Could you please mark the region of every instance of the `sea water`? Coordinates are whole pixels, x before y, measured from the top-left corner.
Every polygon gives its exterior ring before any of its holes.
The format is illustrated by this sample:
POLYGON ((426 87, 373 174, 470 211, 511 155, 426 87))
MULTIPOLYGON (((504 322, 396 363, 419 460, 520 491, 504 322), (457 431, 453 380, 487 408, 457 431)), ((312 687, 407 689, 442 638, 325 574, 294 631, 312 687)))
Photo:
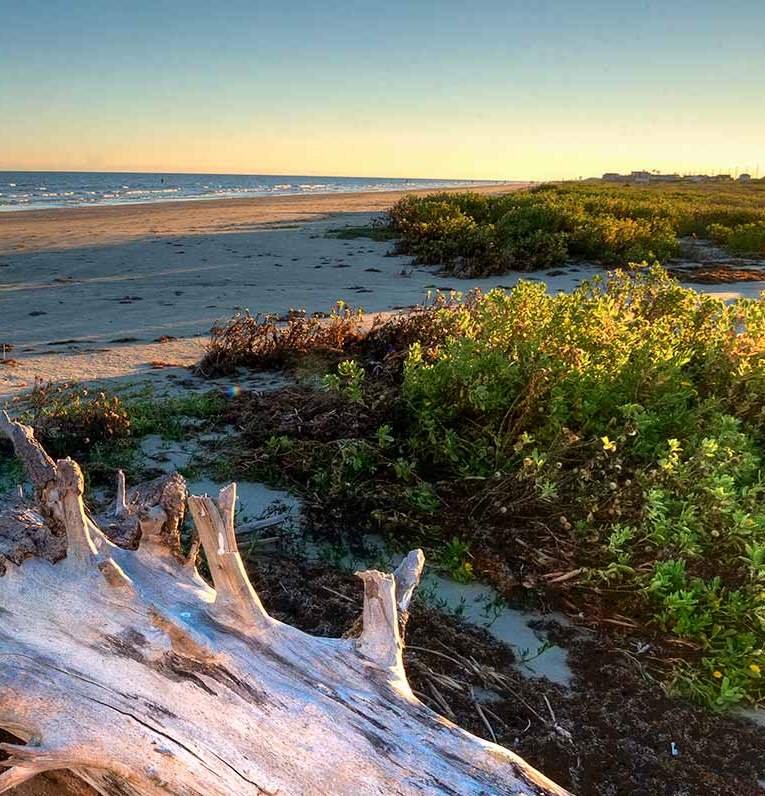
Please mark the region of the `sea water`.
POLYGON ((490 181, 477 181, 395 178, 310 176, 154 173, 82 172, 18 172, 0 171, 0 211, 144 203, 185 200, 204 200, 279 195, 323 194, 351 192, 432 189, 447 187, 466 187, 494 183, 490 181))

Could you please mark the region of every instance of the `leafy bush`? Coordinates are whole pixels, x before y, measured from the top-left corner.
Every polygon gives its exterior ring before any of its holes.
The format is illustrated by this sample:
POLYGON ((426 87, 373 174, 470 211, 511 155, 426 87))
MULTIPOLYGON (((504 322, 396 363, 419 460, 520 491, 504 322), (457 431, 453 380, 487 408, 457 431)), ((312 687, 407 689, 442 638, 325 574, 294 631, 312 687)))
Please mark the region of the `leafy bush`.
POLYGON ((549 267, 564 260, 569 255, 587 258, 609 264, 623 264, 635 261, 663 261, 679 253, 678 235, 716 235, 722 226, 739 230, 735 239, 724 239, 734 253, 761 252, 765 225, 765 190, 760 186, 684 186, 619 187, 594 183, 565 183, 502 195, 482 195, 471 193, 438 193, 420 197, 405 196, 388 212, 388 229, 399 236, 397 251, 414 256, 421 263, 442 265, 456 276, 483 276, 501 273, 510 269, 528 271, 549 267))
POLYGON ((339 393, 356 403, 363 401, 362 387, 365 376, 365 370, 354 360, 343 360, 338 366, 336 374, 326 374, 323 379, 323 383, 326 389, 339 393))
POLYGON ((710 237, 717 242, 724 244, 728 250, 735 254, 742 255, 765 255, 765 222, 741 224, 731 228, 720 224, 712 224, 709 228, 710 237))
POLYGON ((96 391, 64 385, 37 384, 27 397, 28 407, 23 419, 33 426, 37 437, 53 456, 73 456, 98 443, 127 437, 130 433, 130 417, 120 398, 102 391, 96 391))
POLYGON ((763 406, 765 402, 765 306, 762 301, 740 301, 732 305, 678 286, 659 267, 591 282, 569 295, 548 296, 541 285, 522 283, 511 292, 494 291, 463 312, 462 334, 445 341, 434 358, 414 344, 405 365, 404 394, 412 414, 410 445, 418 459, 436 469, 440 478, 501 478, 510 493, 520 481, 533 487, 539 517, 566 506, 565 523, 576 531, 579 561, 591 579, 623 590, 624 609, 691 643, 697 654, 675 673, 678 686, 717 707, 765 697, 759 673, 765 662, 765 506, 763 502, 763 406))
POLYGON ((87 477, 92 483, 105 480, 111 483, 114 471, 119 468, 136 476, 141 468, 137 441, 149 434, 158 434, 166 438, 181 439, 188 431, 187 421, 217 421, 223 417, 226 401, 221 393, 211 392, 172 397, 158 397, 150 393, 126 397, 67 384, 40 384, 32 390, 14 399, 14 415, 34 428, 35 434, 53 457, 74 456, 84 465, 87 477))

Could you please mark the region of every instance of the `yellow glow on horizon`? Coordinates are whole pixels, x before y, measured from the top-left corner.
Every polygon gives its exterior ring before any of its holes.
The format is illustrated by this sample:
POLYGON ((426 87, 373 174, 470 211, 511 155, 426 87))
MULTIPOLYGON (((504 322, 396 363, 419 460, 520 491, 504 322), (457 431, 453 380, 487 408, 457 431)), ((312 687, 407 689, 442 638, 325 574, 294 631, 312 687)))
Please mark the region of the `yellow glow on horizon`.
POLYGON ((578 120, 564 126, 551 119, 535 121, 510 118, 506 121, 457 118, 447 123, 423 119, 375 124, 316 125, 296 124, 191 125, 171 122, 158 129, 150 121, 129 128, 105 122, 86 130, 64 124, 53 132, 37 127, 24 131, 0 132, 0 170, 54 170, 288 174, 471 179, 552 179, 597 176, 604 172, 648 168, 685 172, 755 169, 762 153, 760 136, 748 118, 745 125, 729 119, 709 128, 692 121, 650 122, 648 132, 644 126, 578 120), (730 146, 731 140, 737 142, 735 153, 730 146))

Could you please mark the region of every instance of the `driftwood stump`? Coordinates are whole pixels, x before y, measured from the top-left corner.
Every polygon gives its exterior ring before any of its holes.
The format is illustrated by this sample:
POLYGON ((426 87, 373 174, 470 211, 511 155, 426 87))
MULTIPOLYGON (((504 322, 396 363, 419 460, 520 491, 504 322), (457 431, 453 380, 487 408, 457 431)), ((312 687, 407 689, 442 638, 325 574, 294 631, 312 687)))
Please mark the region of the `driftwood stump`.
POLYGON ((102 794, 200 796, 375 794, 452 794, 456 796, 566 793, 507 749, 473 736, 423 705, 410 691, 402 661, 402 625, 423 565, 422 552, 413 551, 394 574, 363 571, 364 603, 360 634, 355 638, 332 639, 312 637, 269 616, 249 580, 237 548, 234 527, 235 485, 223 489, 217 498, 188 496, 187 502, 211 573, 212 587, 196 571, 197 548, 183 558, 179 541, 186 494, 184 481, 177 476, 129 493, 121 478, 114 509, 95 521, 84 508, 82 472, 73 460, 51 461, 28 428, 3 416, 0 420, 37 491, 34 504, 17 498, 0 511, 0 727, 27 743, 4 744, 0 793, 43 772, 67 768, 102 794), (104 531, 129 545, 135 550, 115 545, 104 531))

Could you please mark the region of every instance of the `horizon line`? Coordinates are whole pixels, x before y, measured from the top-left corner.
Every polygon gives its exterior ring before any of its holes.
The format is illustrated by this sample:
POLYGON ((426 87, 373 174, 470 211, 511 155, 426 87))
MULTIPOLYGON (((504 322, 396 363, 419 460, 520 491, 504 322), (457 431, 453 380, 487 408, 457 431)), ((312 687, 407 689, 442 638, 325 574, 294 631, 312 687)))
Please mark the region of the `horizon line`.
POLYGON ((111 169, 68 169, 60 168, 52 169, 10 168, 0 167, 0 173, 39 173, 110 174, 194 175, 209 176, 253 176, 276 177, 303 177, 318 178, 322 177, 351 179, 355 178, 397 180, 426 180, 449 181, 514 183, 539 181, 539 179, 451 177, 437 177, 395 176, 375 174, 362 174, 290 173, 243 171, 196 171, 111 169))

